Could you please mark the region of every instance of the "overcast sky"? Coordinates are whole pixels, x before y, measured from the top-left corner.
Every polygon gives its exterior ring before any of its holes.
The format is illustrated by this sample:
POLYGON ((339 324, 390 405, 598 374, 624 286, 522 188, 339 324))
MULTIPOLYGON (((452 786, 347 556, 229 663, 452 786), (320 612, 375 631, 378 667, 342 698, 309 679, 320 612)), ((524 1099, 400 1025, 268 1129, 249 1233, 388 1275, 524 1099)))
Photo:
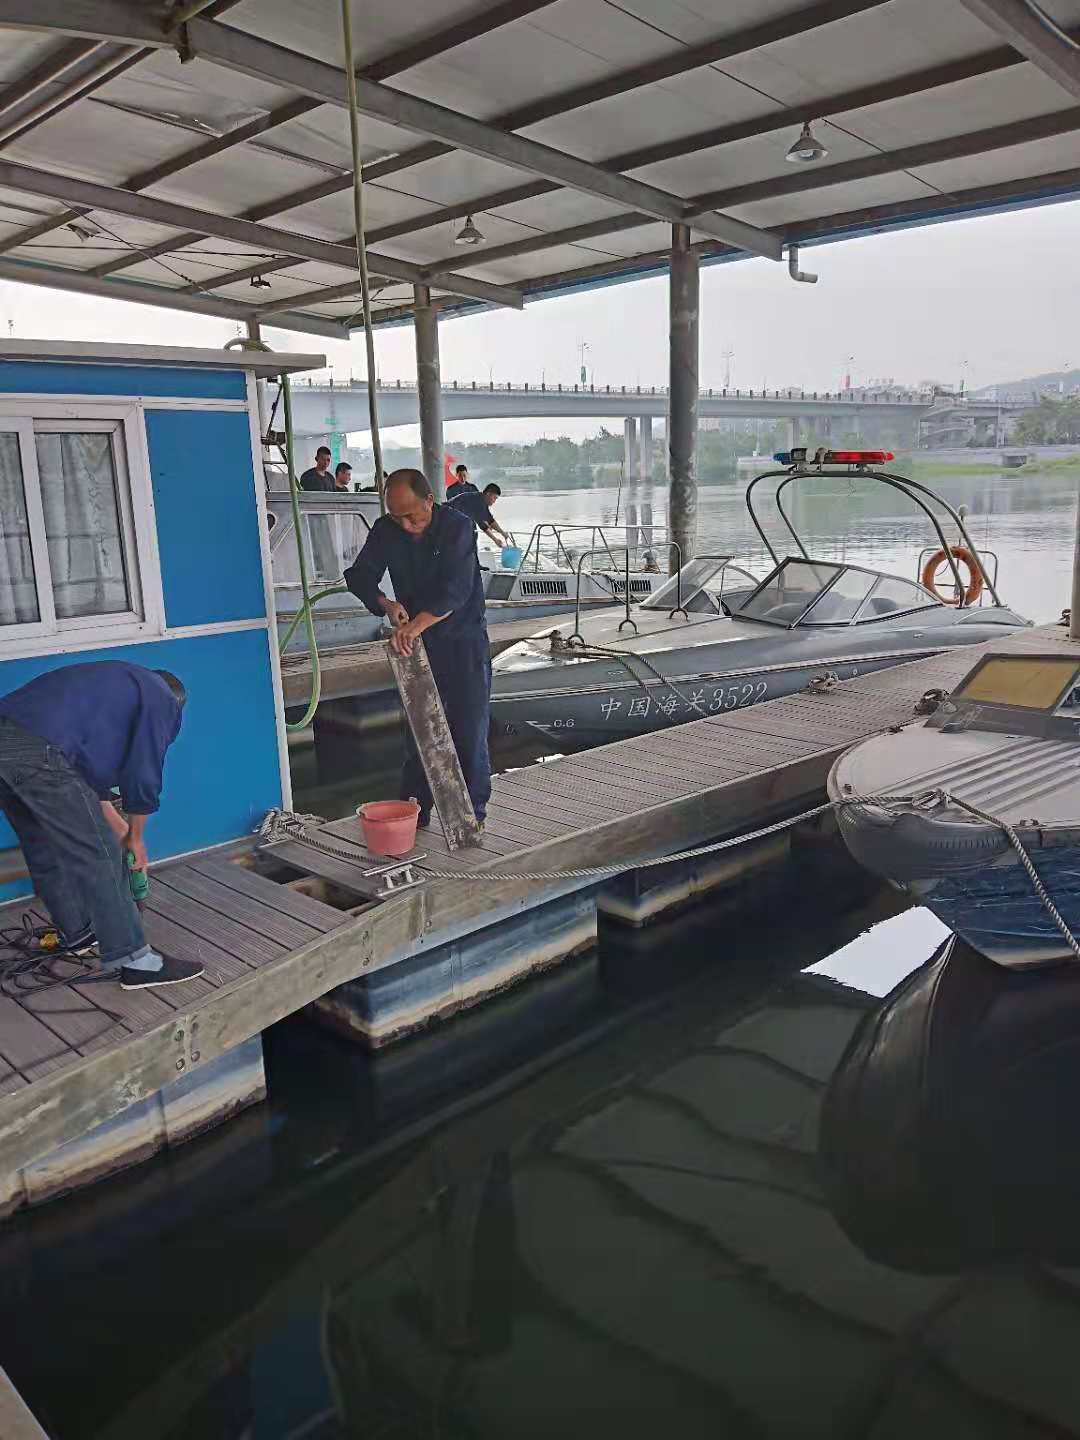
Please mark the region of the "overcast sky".
MULTIPOLYGON (((1080 282, 1077 277, 1080 201, 804 249, 802 267, 820 273, 817 286, 794 284, 783 266, 757 259, 702 270, 701 384, 718 387, 725 383, 725 350, 733 350, 732 384, 745 388, 796 386, 836 389, 850 362, 854 383, 887 376, 906 383, 930 379, 956 384, 964 373, 971 387, 1080 364, 1080 282)), ((667 289, 663 277, 532 304, 521 313, 502 311, 444 323, 440 330, 443 379, 574 382, 584 340, 591 379, 602 385, 664 384, 667 370, 667 289)), ((0 286, 0 315, 17 337, 218 345, 238 332, 230 323, 3 282, 0 286)), ((529 439, 541 434, 593 434, 599 421, 518 421, 448 424, 447 439, 529 439)), ((267 330, 273 347, 325 353, 339 379, 365 374, 363 336, 348 343, 267 330)), ((415 377, 411 328, 377 332, 378 369, 385 380, 415 377)), ((412 431, 398 429, 391 438, 412 444, 412 431)))

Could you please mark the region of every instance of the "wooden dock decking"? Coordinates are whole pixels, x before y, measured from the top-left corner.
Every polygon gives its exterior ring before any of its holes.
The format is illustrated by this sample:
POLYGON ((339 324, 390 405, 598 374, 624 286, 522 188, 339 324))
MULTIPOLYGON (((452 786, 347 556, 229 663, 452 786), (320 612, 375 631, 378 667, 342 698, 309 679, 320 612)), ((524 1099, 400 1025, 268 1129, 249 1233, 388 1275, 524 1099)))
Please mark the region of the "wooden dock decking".
POLYGON ((0 1004, 0 1177, 23 1166, 225 1053, 334 988, 589 882, 531 882, 506 872, 570 870, 621 858, 645 860, 732 833, 817 802, 833 759, 851 744, 891 724, 912 719, 914 702, 930 687, 952 687, 985 649, 1080 650, 1061 627, 1042 627, 849 681, 831 691, 787 697, 497 777, 481 846, 452 856, 435 828, 419 836, 417 869, 427 883, 377 902, 365 870, 378 863, 364 850, 355 818, 331 822, 321 833, 337 853, 329 856, 300 841, 282 841, 269 851, 279 868, 323 879, 346 899, 342 910, 246 867, 230 854, 173 862, 154 871, 147 917, 148 937, 169 952, 202 961, 206 978, 160 993, 125 993, 113 982, 76 983, 0 1004), (478 874, 477 881, 439 877, 449 870, 478 874))

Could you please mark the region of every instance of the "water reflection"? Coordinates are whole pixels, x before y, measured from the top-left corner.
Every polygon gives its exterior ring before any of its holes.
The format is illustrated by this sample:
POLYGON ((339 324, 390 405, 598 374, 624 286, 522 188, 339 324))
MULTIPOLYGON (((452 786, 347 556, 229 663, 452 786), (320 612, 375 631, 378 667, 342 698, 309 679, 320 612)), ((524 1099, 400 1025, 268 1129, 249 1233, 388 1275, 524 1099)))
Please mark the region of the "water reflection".
MULTIPOLYGON (((1002 599, 1038 622, 1055 619, 1068 602, 1077 495, 1076 474, 1014 475, 990 474, 935 477, 927 482, 955 507, 966 506, 968 527, 976 544, 999 555, 1002 599)), ((867 483, 822 478, 793 487, 792 516, 809 549, 822 558, 846 560, 916 578, 920 551, 938 546, 927 520, 893 491, 867 483)), ((504 520, 520 536, 537 522, 615 523, 644 523, 647 512, 658 529, 666 523, 667 497, 664 486, 580 488, 546 492, 512 491, 508 484, 500 504, 504 520)), ((698 500, 699 550, 735 553, 761 575, 769 568, 768 556, 748 520, 744 500, 746 480, 701 485, 698 500)), ((766 528, 781 555, 792 547, 781 522, 776 518, 766 528)))
POLYGON ((863 1020, 830 1082, 823 1109, 821 1160, 831 1204, 847 1232, 866 1253, 890 1265, 923 1272, 957 1271, 1001 1257, 1069 1266, 1080 1264, 1080 1111, 1070 1102, 1080 1070, 1080 976, 1074 968, 1027 974, 997 967, 959 940, 949 937, 928 961, 863 1020))
POLYGON ((874 891, 840 914, 819 859, 804 855, 787 875, 785 916, 764 890, 752 907, 699 910, 638 937, 610 931, 598 952, 446 1030, 373 1061, 295 1024, 277 1031, 270 1052, 272 1086, 290 1074, 289 1105, 177 1153, 171 1162, 0 1231, 5 1363, 59 1440, 336 1440, 380 1436, 436 1440, 620 1436, 859 1437, 887 1440, 912 1433, 1033 1440, 1080 1430, 1080 1386, 1074 1377, 1078 1283, 1074 1236, 1080 1164, 1072 1097, 1080 1022, 1080 976, 1004 973, 955 948, 941 948, 916 911, 894 914, 895 896, 874 891), (921 963, 883 1002, 868 993, 921 963), (235 1147, 229 1184, 214 1145, 235 1147))

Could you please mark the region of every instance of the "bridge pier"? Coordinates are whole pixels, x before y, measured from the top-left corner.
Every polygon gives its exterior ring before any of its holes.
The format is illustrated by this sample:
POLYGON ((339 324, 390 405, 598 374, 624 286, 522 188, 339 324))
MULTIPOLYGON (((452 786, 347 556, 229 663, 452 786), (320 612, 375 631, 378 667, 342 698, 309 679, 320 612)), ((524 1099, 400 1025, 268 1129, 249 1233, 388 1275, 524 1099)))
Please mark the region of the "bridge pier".
POLYGON ((669 533, 681 548, 682 563, 693 557, 696 542, 697 520, 696 449, 698 415, 700 282, 698 257, 691 247, 690 230, 686 224, 673 224, 669 287, 669 410, 668 415, 669 533))
POLYGON ((642 483, 647 484, 651 481, 653 461, 652 415, 641 415, 638 422, 638 450, 639 472, 642 483))
POLYGON ((625 484, 632 484, 636 481, 638 472, 638 454, 636 421, 633 416, 624 417, 624 445, 623 478, 625 484))
POLYGON ((445 456, 439 350, 438 313, 431 301, 430 288, 424 285, 414 285, 414 322, 419 416, 421 435, 422 467, 437 500, 445 499, 445 456))

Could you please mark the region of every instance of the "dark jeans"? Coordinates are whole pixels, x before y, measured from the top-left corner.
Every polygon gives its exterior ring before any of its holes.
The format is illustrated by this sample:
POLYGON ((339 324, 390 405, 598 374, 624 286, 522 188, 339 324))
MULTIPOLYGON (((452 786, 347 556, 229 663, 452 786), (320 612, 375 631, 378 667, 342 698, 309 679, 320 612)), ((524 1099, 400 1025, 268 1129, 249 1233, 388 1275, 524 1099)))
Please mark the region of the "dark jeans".
MULTIPOLYGON (((488 742, 491 675, 490 646, 486 628, 479 625, 454 634, 445 641, 424 641, 429 660, 477 819, 484 820, 491 791, 491 774, 488 742)), ((405 799, 415 796, 424 815, 430 815, 433 799, 411 732, 406 730, 406 756, 401 777, 400 796, 405 799)))
POLYGON ((103 816, 97 795, 54 746, 10 721, 0 717, 0 806, 18 836, 36 892, 47 906, 53 922, 69 942, 92 931, 99 943, 103 964, 114 965, 146 954, 149 949, 130 890, 125 862, 119 844, 103 816))

